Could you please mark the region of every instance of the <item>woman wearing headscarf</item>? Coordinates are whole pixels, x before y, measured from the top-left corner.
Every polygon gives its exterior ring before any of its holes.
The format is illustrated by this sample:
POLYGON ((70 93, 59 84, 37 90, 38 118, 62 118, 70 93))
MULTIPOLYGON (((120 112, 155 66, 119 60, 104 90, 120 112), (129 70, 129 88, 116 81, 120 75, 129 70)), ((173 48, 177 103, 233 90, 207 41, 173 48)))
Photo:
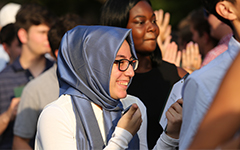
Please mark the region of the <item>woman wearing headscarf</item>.
MULTIPOLYGON (((139 66, 135 72, 135 75, 130 86, 127 91, 130 94, 138 97, 143 102, 147 109, 147 117, 148 121, 147 126, 147 138, 149 149, 153 149, 159 137, 163 131, 163 129, 159 123, 165 104, 169 94, 172 87, 176 82, 180 80, 177 67, 174 65, 162 60, 161 52, 157 43, 157 38, 160 32, 158 27, 156 23, 156 17, 154 12, 151 6, 150 0, 106 0, 101 12, 101 16, 100 20, 102 25, 120 27, 125 28, 132 29, 132 34, 134 42, 134 45, 139 62, 139 66)), ((174 123, 180 125, 174 130, 179 131, 178 134, 170 135, 170 132, 166 133, 173 138, 178 140, 181 125, 181 121, 179 121, 174 123)), ((181 108, 179 104, 177 111, 181 116, 181 108)), ((167 126, 167 130, 169 129, 167 126)))
MULTIPOLYGON (((128 95, 126 91, 130 83, 138 64, 131 33, 131 30, 122 28, 99 26, 79 26, 65 33, 59 49, 58 62, 58 77, 60 88, 60 97, 54 102, 45 107, 39 118, 35 145, 35 149, 69 149, 73 150, 104 149, 147 149, 146 134, 146 108, 138 98, 128 95), (129 106, 132 107, 122 116, 123 110, 129 106)), ((163 136, 159 139, 159 146, 163 148, 172 148, 171 143, 168 139, 163 136)))

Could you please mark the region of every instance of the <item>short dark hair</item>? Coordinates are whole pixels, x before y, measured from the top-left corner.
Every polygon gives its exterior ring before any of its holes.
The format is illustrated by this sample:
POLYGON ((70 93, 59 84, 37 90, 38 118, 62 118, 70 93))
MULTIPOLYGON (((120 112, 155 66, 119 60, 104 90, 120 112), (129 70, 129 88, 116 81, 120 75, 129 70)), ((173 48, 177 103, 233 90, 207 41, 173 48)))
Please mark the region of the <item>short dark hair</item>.
POLYGON ((49 31, 48 34, 48 38, 51 49, 51 51, 54 57, 57 57, 55 56, 55 52, 59 47, 60 43, 63 36, 67 31, 73 28, 78 25, 85 25, 88 23, 85 20, 78 15, 73 13, 68 13, 61 17, 60 17, 49 31))
POLYGON ((16 16, 16 23, 17 30, 20 28, 24 28, 27 32, 32 25, 37 25, 44 24, 50 27, 54 24, 55 20, 55 16, 50 10, 43 6, 35 3, 26 3, 28 4, 23 4, 19 10, 16 16))
POLYGON ((11 23, 6 25, 1 29, 0 34, 0 42, 1 44, 5 43, 9 46, 10 46, 12 42, 13 42, 16 37, 17 39, 17 32, 15 31, 15 27, 13 23, 11 23))
MULTIPOLYGON (((216 4, 221 1, 225 1, 223 0, 201 0, 202 3, 206 10, 210 13, 214 15, 220 20, 228 25, 233 29, 233 27, 230 21, 231 20, 226 19, 219 15, 216 11, 216 4)), ((225 0, 228 1, 234 4, 236 3, 236 0, 225 0)))
MULTIPOLYGON (((126 28, 129 20, 129 13, 130 11, 137 3, 141 1, 145 1, 149 3, 150 6, 152 6, 150 0, 107 0, 103 6, 101 10, 101 14, 100 21, 101 25, 112 26, 126 28)), ((152 65, 154 66, 158 66, 161 64, 162 58, 161 52, 159 47, 157 44, 156 50, 150 54, 150 57, 152 61, 152 65)))
POLYGON ((204 32, 206 32, 209 36, 210 34, 210 26, 207 20, 204 15, 204 9, 202 8, 198 8, 194 10, 190 13, 189 21, 190 19, 190 23, 194 26, 193 27, 198 33, 200 37, 203 36, 204 32))

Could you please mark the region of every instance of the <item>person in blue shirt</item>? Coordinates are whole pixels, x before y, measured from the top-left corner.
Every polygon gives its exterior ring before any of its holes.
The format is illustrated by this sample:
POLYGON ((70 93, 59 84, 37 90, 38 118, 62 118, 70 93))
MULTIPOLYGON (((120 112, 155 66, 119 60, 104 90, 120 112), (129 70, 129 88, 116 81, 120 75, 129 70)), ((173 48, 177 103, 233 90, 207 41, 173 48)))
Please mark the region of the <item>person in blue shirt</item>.
POLYGON ((228 50, 227 50, 201 69, 194 72, 187 78, 185 84, 183 88, 183 120, 181 129, 180 134, 179 150, 187 149, 192 141, 203 118, 210 106, 219 87, 221 82, 229 67, 239 52, 240 48, 240 40, 239 11, 240 1, 238 0, 234 1, 230 0, 218 0, 214 1, 210 0, 203 0, 203 3, 208 12, 215 15, 222 21, 227 24, 232 28, 233 32, 233 36, 230 40, 228 46, 228 50))

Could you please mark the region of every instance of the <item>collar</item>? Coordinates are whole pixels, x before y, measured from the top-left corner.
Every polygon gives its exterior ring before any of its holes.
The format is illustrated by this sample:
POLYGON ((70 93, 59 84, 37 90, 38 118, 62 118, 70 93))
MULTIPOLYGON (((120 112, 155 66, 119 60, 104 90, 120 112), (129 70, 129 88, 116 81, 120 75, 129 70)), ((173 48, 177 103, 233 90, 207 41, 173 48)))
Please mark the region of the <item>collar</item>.
POLYGON ((15 72, 19 71, 23 71, 24 70, 21 65, 19 59, 21 57, 18 57, 12 64, 13 69, 15 72))
POLYGON ((240 50, 240 43, 232 36, 229 42, 228 46, 228 50, 231 58, 234 59, 235 59, 235 58, 240 50))
POLYGON ((228 45, 228 44, 230 40, 233 35, 231 32, 230 34, 228 34, 222 38, 220 39, 222 40, 220 40, 218 45, 223 44, 228 45))

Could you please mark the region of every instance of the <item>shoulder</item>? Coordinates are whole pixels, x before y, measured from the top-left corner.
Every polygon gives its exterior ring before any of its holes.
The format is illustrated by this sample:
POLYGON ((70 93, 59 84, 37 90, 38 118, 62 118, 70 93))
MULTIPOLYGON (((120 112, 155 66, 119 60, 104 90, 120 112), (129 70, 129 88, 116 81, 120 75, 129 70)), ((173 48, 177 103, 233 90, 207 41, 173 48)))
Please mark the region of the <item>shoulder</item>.
POLYGON ((53 74, 55 73, 56 74, 54 71, 56 71, 56 67, 54 66, 52 67, 48 70, 44 72, 39 76, 36 78, 35 78, 28 83, 25 88, 27 90, 35 90, 33 89, 37 90, 41 89, 41 91, 43 87, 47 87, 52 85, 52 82, 53 84, 56 80, 57 82, 57 76, 53 74))
POLYGON ((49 120, 47 119, 65 118, 65 119, 69 118, 70 119, 74 118, 74 114, 71 101, 71 97, 68 95, 62 95, 55 101, 54 101, 46 106, 45 107, 42 112, 40 116, 42 121, 44 121, 45 119, 49 120))
POLYGON ((13 71, 12 65, 9 65, 5 67, 0 73, 0 79, 6 78, 10 77, 8 76, 14 74, 14 69, 13 71))
POLYGON ((167 61, 162 61, 162 63, 160 67, 158 67, 162 75, 165 80, 169 80, 172 84, 179 80, 180 78, 179 76, 177 67, 173 64, 166 62, 167 61))
POLYGON ((50 103, 45 107, 43 111, 61 110, 64 111, 71 109, 72 109, 71 96, 69 95, 61 95, 57 100, 50 103))
POLYGON ((166 68, 170 67, 170 69, 175 70, 178 68, 173 64, 165 61, 162 61, 162 63, 160 67, 162 68, 166 68))

